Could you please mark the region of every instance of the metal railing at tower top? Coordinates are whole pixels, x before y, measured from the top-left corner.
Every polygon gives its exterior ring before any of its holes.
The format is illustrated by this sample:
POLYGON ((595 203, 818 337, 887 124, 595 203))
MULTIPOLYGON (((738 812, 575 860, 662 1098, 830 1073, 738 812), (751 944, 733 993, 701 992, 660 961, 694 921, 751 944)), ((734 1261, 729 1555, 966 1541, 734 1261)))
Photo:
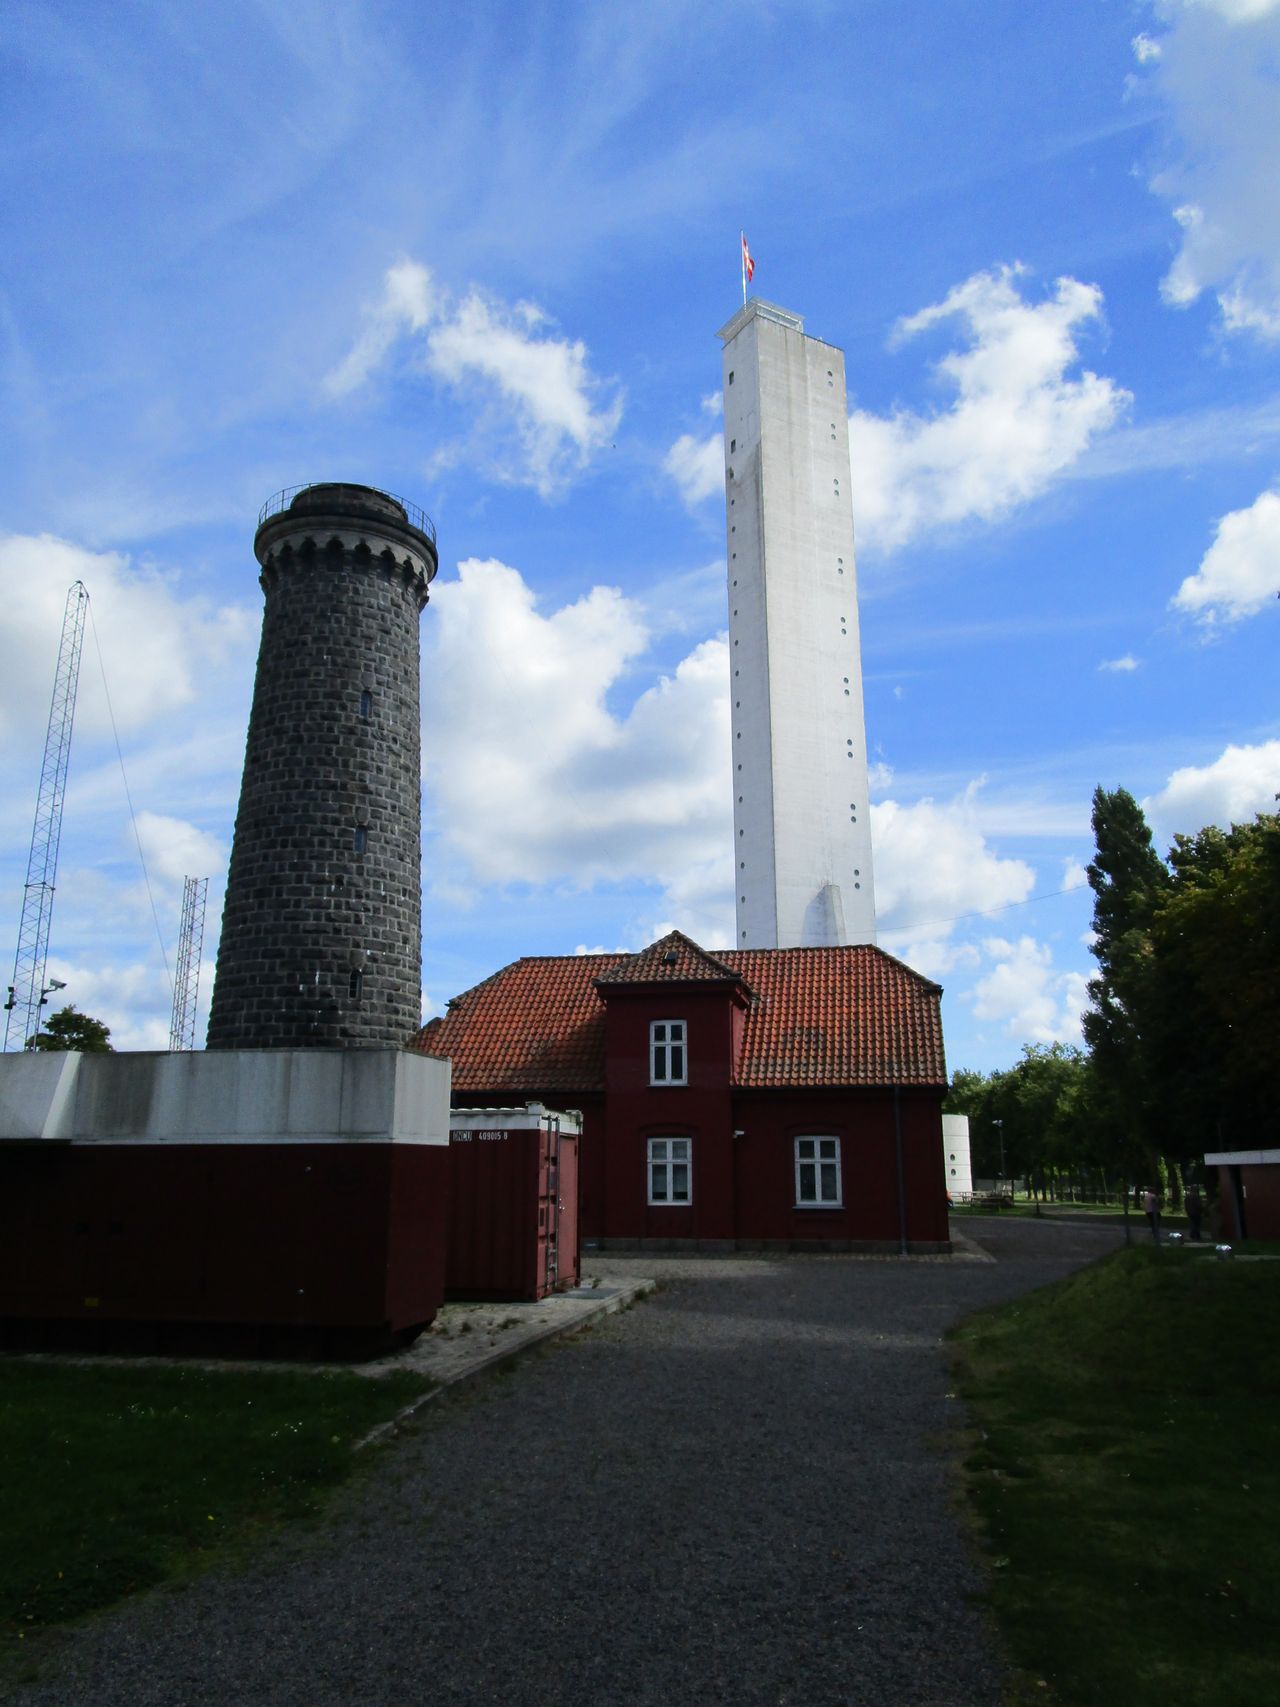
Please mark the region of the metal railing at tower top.
POLYGON ((397 495, 379 488, 363 486, 353 482, 324 481, 320 482, 305 482, 279 491, 266 501, 259 512, 257 524, 259 528, 266 520, 288 510, 298 496, 311 490, 339 492, 346 490, 353 494, 361 492, 376 493, 378 497, 389 500, 403 510, 410 526, 427 536, 434 546, 436 542, 436 529, 431 519, 421 507, 397 495))

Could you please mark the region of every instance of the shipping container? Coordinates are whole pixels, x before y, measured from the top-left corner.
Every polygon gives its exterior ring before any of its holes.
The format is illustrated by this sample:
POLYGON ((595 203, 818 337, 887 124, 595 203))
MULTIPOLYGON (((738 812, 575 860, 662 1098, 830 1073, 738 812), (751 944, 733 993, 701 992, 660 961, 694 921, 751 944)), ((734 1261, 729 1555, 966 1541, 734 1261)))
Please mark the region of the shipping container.
POLYGON ((493 1301, 535 1300, 579 1282, 578 1169, 581 1118, 576 1112, 551 1112, 536 1102, 524 1106, 452 1110, 450 1117, 450 1198, 445 1297, 454 1300, 493 1301))

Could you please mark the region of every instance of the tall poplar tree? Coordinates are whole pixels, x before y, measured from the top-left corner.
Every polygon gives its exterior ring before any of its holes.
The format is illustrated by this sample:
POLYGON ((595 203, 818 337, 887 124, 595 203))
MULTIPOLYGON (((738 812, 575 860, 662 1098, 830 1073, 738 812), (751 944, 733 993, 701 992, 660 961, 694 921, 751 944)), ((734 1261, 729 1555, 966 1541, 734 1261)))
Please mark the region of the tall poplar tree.
POLYGON ((1096 852, 1087 874, 1094 896, 1094 953, 1100 970, 1088 986, 1090 1002, 1082 1021, 1094 1068, 1100 1114, 1110 1130, 1108 1149, 1120 1163, 1132 1165, 1145 1155, 1154 1173, 1166 1131, 1165 1087, 1160 1071, 1166 1005, 1156 965, 1151 930, 1156 910, 1170 889, 1170 873, 1154 849, 1151 832, 1138 801, 1123 787, 1110 791, 1099 787, 1094 792, 1092 818, 1096 852))

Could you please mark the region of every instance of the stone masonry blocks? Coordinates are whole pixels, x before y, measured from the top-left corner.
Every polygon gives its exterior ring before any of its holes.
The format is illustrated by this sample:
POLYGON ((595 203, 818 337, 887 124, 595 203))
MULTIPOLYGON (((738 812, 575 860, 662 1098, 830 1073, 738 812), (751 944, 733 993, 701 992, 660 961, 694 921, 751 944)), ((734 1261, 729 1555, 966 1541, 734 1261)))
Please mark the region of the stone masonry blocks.
POLYGON ((419 617, 436 564, 434 544, 395 501, 367 487, 307 487, 287 510, 261 523, 255 543, 266 602, 208 1034, 208 1048, 371 1048, 403 1045, 420 1023, 421 907, 419 617))

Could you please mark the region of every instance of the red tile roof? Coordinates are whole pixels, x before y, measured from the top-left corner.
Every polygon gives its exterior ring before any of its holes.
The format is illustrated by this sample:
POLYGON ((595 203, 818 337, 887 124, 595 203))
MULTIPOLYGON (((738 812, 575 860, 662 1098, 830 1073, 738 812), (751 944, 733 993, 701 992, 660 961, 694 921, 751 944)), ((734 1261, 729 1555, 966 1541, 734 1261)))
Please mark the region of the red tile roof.
POLYGON ((872 945, 850 947, 731 951, 722 956, 748 983, 753 993, 734 1081, 743 1086, 791 1086, 946 1083, 940 1011, 941 988, 872 945))
POLYGON ((686 971, 664 964, 671 937, 637 954, 530 957, 512 963, 451 1002, 445 1015, 428 1023, 415 1042, 421 1052, 452 1058, 454 1092, 532 1096, 544 1093, 605 1089, 605 1001, 613 984, 715 978, 739 979, 749 1002, 735 1083, 744 1087, 776 1087, 944 1084, 946 1077, 940 1014, 940 987, 873 946, 728 951, 712 958, 684 937, 675 946, 686 971), (648 978, 636 978, 637 965, 649 969, 648 978))

